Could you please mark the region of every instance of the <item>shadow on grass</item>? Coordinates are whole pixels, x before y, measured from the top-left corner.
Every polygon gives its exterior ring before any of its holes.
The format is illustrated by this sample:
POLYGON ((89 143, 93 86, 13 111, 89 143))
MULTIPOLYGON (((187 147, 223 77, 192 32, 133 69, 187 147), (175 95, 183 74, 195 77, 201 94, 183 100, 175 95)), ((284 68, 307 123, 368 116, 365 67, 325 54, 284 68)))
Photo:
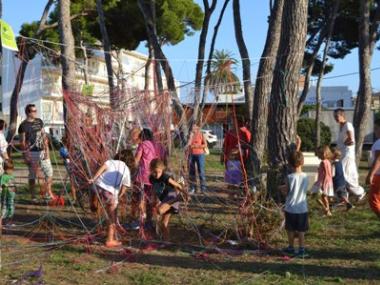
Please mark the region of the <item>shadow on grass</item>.
POLYGON ((379 253, 375 251, 372 252, 366 251, 355 252, 349 251, 342 249, 335 249, 315 250, 309 249, 308 251, 313 258, 316 259, 339 259, 347 261, 347 260, 368 261, 379 261, 380 259, 379 253))
MULTIPOLYGON (((336 278, 336 277, 348 279, 380 280, 380 272, 378 268, 369 266, 365 267, 349 267, 325 265, 303 264, 301 259, 299 263, 250 262, 234 261, 223 261, 215 260, 207 262, 191 257, 154 255, 146 254, 137 254, 134 263, 146 265, 187 269, 218 270, 222 271, 227 270, 232 270, 244 273, 253 273, 258 274, 264 272, 268 272, 282 276, 285 276, 286 272, 290 272, 296 275, 321 278, 336 278)), ((120 256, 112 252, 108 254, 103 253, 101 256, 111 261, 120 261, 120 256)))

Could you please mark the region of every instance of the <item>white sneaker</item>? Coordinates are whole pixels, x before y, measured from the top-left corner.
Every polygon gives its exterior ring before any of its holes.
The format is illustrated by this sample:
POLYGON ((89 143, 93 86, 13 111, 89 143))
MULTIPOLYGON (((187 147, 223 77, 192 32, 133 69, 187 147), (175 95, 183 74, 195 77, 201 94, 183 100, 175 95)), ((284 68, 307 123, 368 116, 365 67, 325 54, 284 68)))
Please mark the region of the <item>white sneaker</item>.
POLYGON ((359 196, 358 197, 358 202, 362 201, 366 195, 366 192, 365 192, 359 196))

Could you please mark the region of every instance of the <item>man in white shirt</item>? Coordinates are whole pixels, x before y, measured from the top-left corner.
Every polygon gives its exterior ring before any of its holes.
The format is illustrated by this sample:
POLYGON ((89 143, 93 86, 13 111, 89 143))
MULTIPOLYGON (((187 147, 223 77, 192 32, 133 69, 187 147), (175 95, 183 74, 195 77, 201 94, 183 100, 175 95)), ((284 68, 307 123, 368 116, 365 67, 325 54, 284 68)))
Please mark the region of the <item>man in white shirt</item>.
POLYGON ((339 109, 334 110, 334 117, 336 121, 340 126, 340 129, 337 141, 337 147, 342 154, 342 160, 341 158, 345 178, 347 183, 348 190, 353 194, 358 197, 359 200, 362 200, 365 195, 365 191, 359 184, 359 177, 356 163, 355 152, 355 132, 352 124, 346 120, 345 114, 343 109, 339 108, 339 109))

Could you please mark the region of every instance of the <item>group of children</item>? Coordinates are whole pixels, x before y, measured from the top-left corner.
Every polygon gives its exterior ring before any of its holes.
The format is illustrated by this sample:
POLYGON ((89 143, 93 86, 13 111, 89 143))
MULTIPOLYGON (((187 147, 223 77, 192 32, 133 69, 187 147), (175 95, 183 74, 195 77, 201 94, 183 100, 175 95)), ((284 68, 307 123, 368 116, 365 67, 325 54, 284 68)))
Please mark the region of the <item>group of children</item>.
MULTIPOLYGON (((299 247, 297 255, 302 257, 306 256, 304 243, 305 241, 305 233, 309 228, 308 216, 307 193, 309 189, 309 181, 306 173, 302 172, 302 167, 304 163, 303 153, 298 150, 291 153, 289 157, 289 166, 292 171, 287 177, 286 185, 281 186, 281 192, 286 194, 286 200, 284 208, 285 216, 285 228, 287 232, 289 245, 283 251, 294 256, 296 253, 294 246, 295 237, 299 238, 299 247)), ((337 205, 341 204, 345 204, 347 211, 354 207, 349 199, 349 191, 345 177, 342 164, 340 151, 336 149, 331 150, 329 146, 323 146, 318 149, 318 156, 321 161, 318 170, 318 177, 311 189, 312 196, 317 198, 318 203, 322 206, 323 211, 326 216, 332 216, 330 201, 335 198, 337 205)))
MULTIPOLYGON (((133 129, 130 135, 132 143, 131 148, 121 151, 112 159, 105 162, 88 182, 92 187, 92 197, 100 202, 108 221, 106 246, 112 247, 121 245, 117 237, 117 210, 120 206, 119 202, 129 189, 131 193, 131 216, 136 220, 132 222, 132 228, 136 229, 140 226, 152 226, 153 216, 156 216, 157 228, 164 239, 168 239, 169 232, 168 227, 171 215, 178 213, 180 197, 179 193, 183 194, 184 198, 187 202, 188 194, 182 184, 178 183, 166 170, 167 161, 164 149, 159 143, 154 142, 152 132, 148 129, 133 129)), ((304 236, 309 227, 307 198, 308 184, 308 177, 302 170, 304 158, 298 144, 297 150, 292 152, 289 157, 289 165, 292 170, 287 177, 286 184, 279 189, 286 195, 286 201, 284 206, 285 216, 285 225, 288 235, 289 246, 284 251, 290 254, 295 254, 294 241, 297 236, 299 240, 298 255, 305 256, 304 236)), ((318 170, 318 178, 311 190, 327 217, 332 215, 330 203, 331 199, 335 197, 339 204, 345 204, 347 211, 354 207, 349 199, 349 191, 340 159, 342 154, 336 149, 332 151, 328 146, 323 146, 318 151, 318 156, 321 161, 318 170)), ((1 210, 2 218, 11 219, 14 212, 14 203, 15 191, 12 161, 2 158, 0 172, 1 210)), ((226 162, 225 181, 236 188, 241 185, 243 179, 242 175, 241 158, 237 149, 230 152, 226 162)), ((45 173, 49 167, 44 167, 43 161, 50 163, 47 140, 45 142, 46 149, 43 153, 44 157, 41 163, 40 167, 45 176, 44 193, 54 199, 51 189, 51 181, 52 173, 45 173)), ((376 156, 374 160, 378 161, 372 169, 368 179, 380 185, 380 179, 376 181, 380 167, 380 153, 379 148, 373 151, 376 156)), ((65 161, 65 165, 71 179, 69 154, 64 146, 59 152, 65 161)), ((2 143, 5 139, 2 131, 6 123, 0 120, 0 152, 7 158, 2 143)), ((380 209, 380 195, 373 194, 372 208, 380 209)), ((380 136, 380 121, 376 129, 380 136)), ((375 146, 380 144, 379 140, 375 146)))
POLYGON ((319 195, 321 196, 318 200, 327 216, 332 216, 330 204, 330 199, 336 197, 338 201, 338 203, 342 203, 346 205, 346 209, 349 210, 353 208, 353 206, 348 199, 349 195, 343 169, 342 162, 340 161, 341 157, 341 152, 336 149, 332 151, 328 146, 324 146, 319 148, 318 152, 318 156, 321 161, 320 165, 318 169, 318 178, 311 191, 315 195, 321 194, 319 195))
POLYGON ((179 191, 184 194, 185 199, 187 199, 187 194, 182 185, 175 180, 171 175, 166 172, 166 163, 164 155, 163 147, 154 141, 152 132, 146 128, 141 131, 133 130, 131 133, 132 143, 138 147, 121 151, 112 160, 108 160, 99 168, 94 177, 88 180, 89 184, 96 185, 92 195, 99 200, 106 213, 107 221, 107 232, 106 247, 113 247, 118 246, 121 244, 117 237, 117 217, 116 213, 121 198, 130 188, 132 197, 131 213, 134 218, 139 215, 139 225, 151 228, 153 221, 153 216, 157 215, 157 231, 162 235, 163 239, 168 239, 168 225, 172 214, 178 213, 179 203, 179 191))

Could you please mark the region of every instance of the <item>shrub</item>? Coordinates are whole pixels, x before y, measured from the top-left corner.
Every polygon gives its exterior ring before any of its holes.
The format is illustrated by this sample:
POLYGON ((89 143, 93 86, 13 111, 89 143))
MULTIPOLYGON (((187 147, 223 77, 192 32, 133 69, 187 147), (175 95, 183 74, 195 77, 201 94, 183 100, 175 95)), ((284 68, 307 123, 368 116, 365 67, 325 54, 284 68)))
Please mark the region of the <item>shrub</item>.
MULTIPOLYGON (((302 141, 301 150, 304 151, 314 151, 316 146, 315 145, 315 121, 316 120, 307 118, 308 119, 301 119, 298 121, 297 132, 300 137, 302 141)), ((331 133, 330 128, 323 123, 321 121, 321 145, 330 145, 331 141, 331 133)))

